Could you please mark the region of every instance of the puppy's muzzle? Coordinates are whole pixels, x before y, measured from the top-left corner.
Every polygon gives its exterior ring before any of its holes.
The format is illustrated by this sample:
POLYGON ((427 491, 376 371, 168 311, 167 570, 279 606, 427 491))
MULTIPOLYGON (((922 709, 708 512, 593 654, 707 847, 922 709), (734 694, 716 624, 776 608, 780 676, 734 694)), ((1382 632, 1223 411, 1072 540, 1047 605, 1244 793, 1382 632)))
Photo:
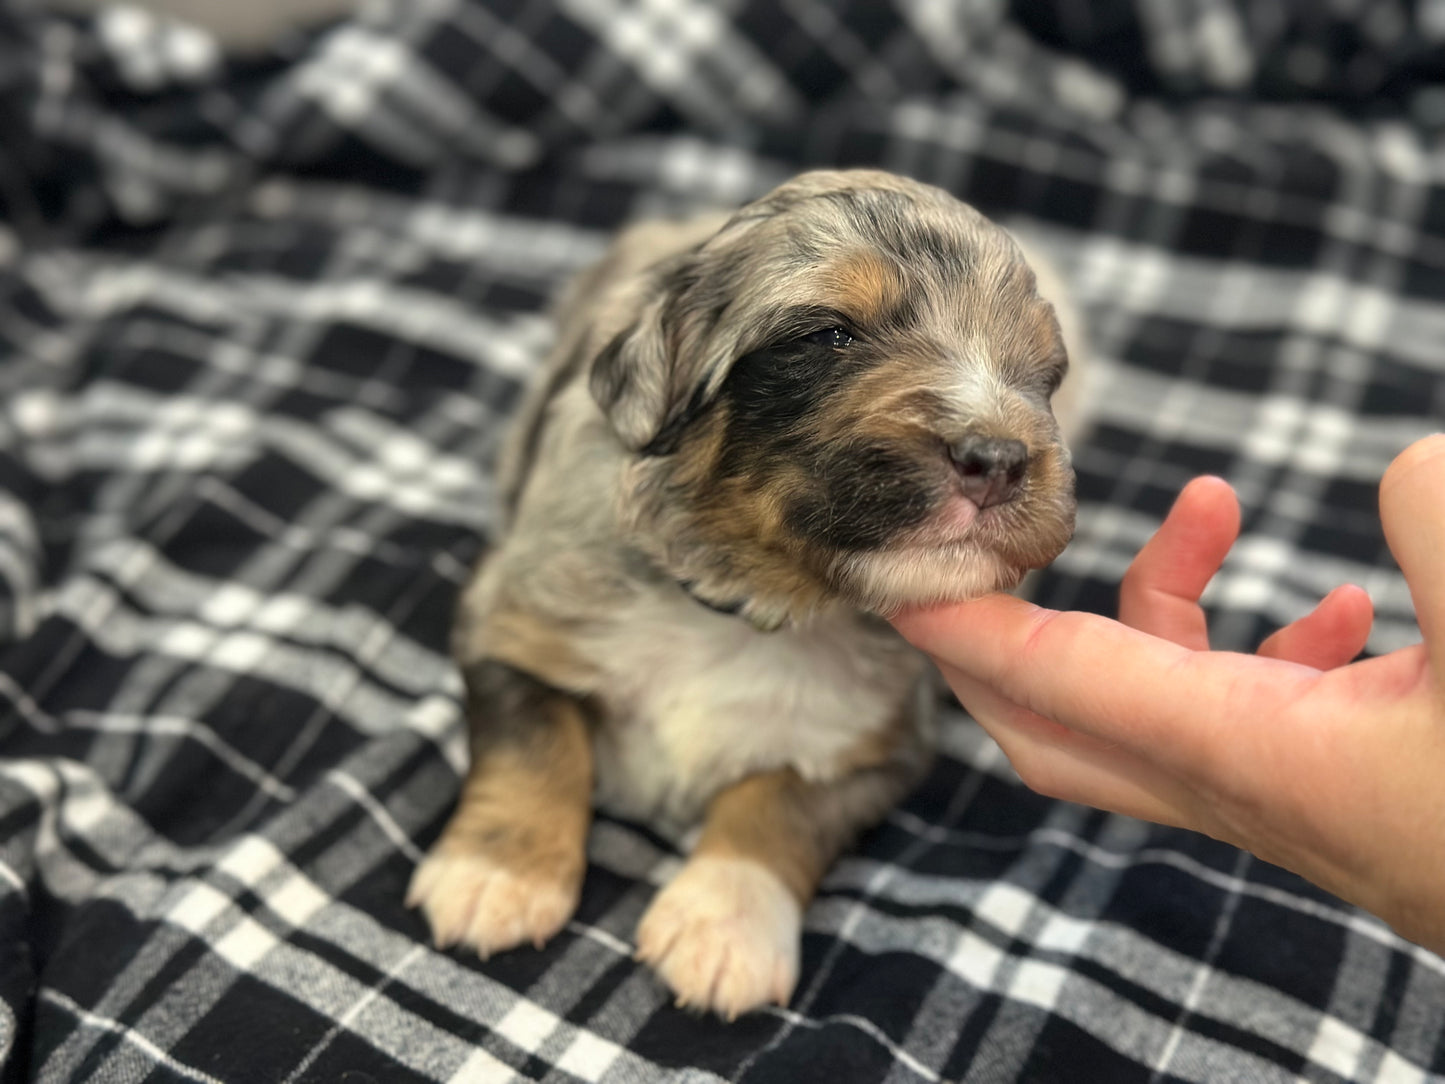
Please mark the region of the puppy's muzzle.
POLYGON ((969 436, 950 444, 948 448, 949 457, 958 476, 963 494, 981 510, 1010 501, 1019 493, 1029 462, 1028 447, 1021 440, 976 436, 969 436))

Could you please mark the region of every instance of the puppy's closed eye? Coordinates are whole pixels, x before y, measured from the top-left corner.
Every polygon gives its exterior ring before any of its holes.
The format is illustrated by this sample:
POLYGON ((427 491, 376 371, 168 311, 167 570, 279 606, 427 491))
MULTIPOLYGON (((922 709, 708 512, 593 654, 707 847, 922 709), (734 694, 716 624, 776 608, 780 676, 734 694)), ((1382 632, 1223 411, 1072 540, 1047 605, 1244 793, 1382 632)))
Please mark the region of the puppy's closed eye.
POLYGON ((1048 401, 1059 390, 1067 371, 1067 362, 1061 359, 1058 362, 1036 369, 1030 373, 1028 380, 1028 387, 1032 390, 1037 392, 1044 401, 1048 401))
POLYGON ((812 345, 823 346, 833 349, 841 349, 850 345, 855 341, 855 337, 845 328, 840 326, 833 326, 821 330, 815 331, 803 336, 801 340, 812 345))
POLYGON ((1059 351, 1054 353, 1019 364, 1016 370, 1020 387, 1043 402, 1048 403, 1061 386, 1069 370, 1068 354, 1059 351))

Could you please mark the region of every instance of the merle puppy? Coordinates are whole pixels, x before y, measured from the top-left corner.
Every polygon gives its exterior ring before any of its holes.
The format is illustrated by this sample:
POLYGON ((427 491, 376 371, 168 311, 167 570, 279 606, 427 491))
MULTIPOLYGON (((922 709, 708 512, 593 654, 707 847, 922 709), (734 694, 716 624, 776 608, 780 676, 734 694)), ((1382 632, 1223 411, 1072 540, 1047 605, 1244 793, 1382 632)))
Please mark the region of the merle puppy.
POLYGON ((554 936, 578 904, 593 803, 629 817, 701 826, 690 857, 641 919, 636 947, 684 1003, 730 1016, 790 996, 797 977, 801 913, 836 854, 905 794, 928 763, 930 694, 924 663, 881 618, 902 608, 1006 589, 1058 554, 1073 532, 1073 472, 1051 403, 1068 366, 1059 320, 1017 244, 998 226, 943 191, 878 171, 806 173, 728 217, 632 227, 562 301, 559 344, 519 420, 500 472, 509 525, 464 594, 454 647, 467 683, 472 762, 455 814, 413 878, 408 901, 423 908, 439 944, 463 943, 485 954, 554 936))

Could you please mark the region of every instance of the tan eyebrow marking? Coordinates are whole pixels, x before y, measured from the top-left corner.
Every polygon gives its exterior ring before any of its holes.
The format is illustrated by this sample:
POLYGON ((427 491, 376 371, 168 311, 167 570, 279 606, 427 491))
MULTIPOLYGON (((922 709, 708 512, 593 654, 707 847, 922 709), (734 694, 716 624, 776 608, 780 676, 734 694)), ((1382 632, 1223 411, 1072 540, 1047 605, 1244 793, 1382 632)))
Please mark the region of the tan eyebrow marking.
POLYGON ((898 270, 890 262, 871 252, 863 251, 848 256, 829 267, 823 277, 823 285, 834 297, 833 306, 864 324, 876 321, 897 307, 903 297, 904 285, 898 270))

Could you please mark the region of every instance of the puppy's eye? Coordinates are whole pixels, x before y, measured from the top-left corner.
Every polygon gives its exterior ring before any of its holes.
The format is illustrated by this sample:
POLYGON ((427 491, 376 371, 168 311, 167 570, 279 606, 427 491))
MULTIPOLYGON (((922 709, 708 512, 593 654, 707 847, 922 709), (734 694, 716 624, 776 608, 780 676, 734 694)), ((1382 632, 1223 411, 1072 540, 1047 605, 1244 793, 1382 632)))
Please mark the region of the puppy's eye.
POLYGON ((1061 353, 1048 362, 1034 369, 1029 381, 1029 387, 1046 401, 1052 398, 1062 384, 1068 369, 1068 358, 1061 353))
POLYGON ((844 328, 835 326, 810 333, 802 338, 802 342, 834 349, 841 349, 855 341, 852 335, 844 328))

